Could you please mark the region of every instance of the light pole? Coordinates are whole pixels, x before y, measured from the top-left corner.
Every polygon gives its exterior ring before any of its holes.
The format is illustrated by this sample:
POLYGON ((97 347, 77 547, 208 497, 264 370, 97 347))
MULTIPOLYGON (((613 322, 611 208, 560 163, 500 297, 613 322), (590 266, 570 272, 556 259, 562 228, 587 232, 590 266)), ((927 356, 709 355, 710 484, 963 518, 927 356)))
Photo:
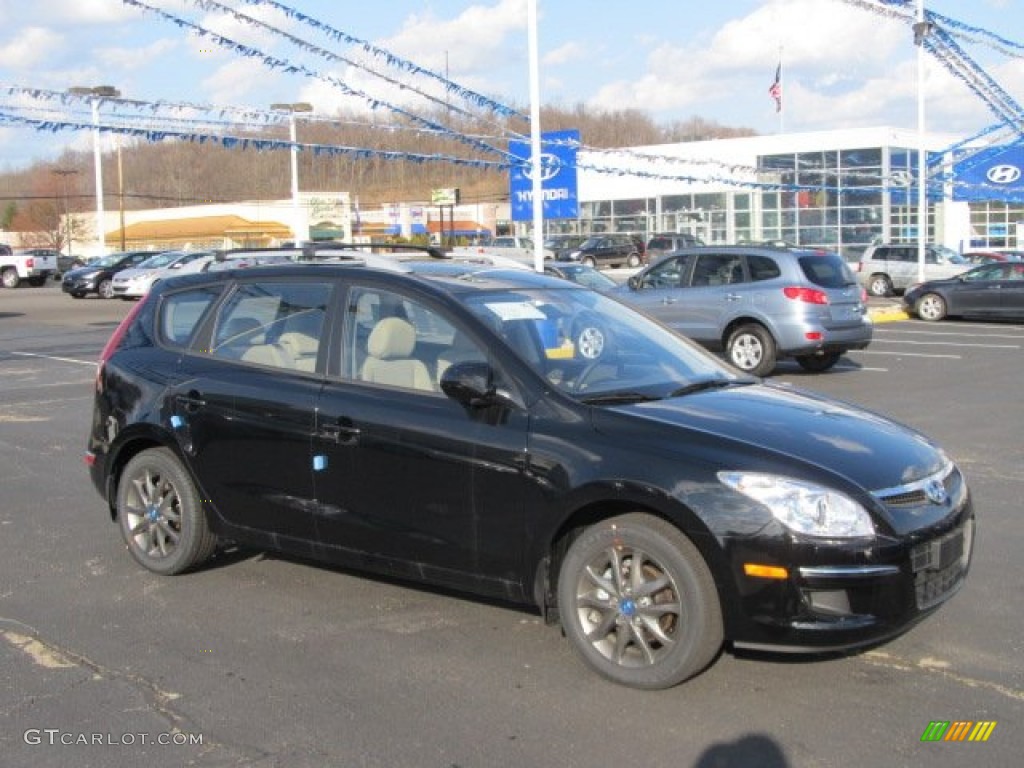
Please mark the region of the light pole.
POLYGON ((63 209, 67 250, 67 254, 70 260, 73 256, 72 251, 72 229, 69 214, 68 189, 68 177, 80 173, 77 169, 56 168, 51 171, 54 174, 61 177, 63 190, 63 209))
POLYGON ((300 214, 298 183, 298 150, 296 128, 296 113, 309 113, 313 111, 312 104, 305 102, 297 102, 293 103, 275 103, 271 105, 271 109, 276 111, 287 112, 289 116, 289 137, 291 144, 291 190, 293 222, 292 228, 296 244, 309 238, 308 228, 300 214))
POLYGON ((93 130, 96 197, 96 226, 101 256, 106 254, 104 215, 104 203, 100 139, 99 106, 104 99, 115 99, 121 96, 120 90, 108 85, 87 87, 71 87, 68 92, 73 95, 88 97, 91 102, 93 130))

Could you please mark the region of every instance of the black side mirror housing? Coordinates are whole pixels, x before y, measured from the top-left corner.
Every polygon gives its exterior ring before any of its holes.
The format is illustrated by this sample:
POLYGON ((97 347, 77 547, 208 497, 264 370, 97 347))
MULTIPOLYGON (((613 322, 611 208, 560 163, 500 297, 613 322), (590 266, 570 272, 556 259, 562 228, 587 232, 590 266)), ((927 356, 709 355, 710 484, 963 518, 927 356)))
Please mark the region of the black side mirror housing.
POLYGON ((456 362, 445 370, 441 377, 440 388, 445 395, 468 407, 483 407, 493 404, 496 400, 493 370, 489 364, 481 361, 456 362))

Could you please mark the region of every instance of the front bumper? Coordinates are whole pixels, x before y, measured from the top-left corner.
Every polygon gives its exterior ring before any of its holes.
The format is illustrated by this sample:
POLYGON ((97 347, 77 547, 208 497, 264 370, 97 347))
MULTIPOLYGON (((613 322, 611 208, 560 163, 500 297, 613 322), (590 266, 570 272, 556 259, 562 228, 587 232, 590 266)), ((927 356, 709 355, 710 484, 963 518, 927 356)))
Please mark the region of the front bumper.
MULTIPOLYGON (((972 504, 961 476, 957 473, 947 480, 951 493, 946 515, 917 530, 877 536, 873 544, 826 545, 790 536, 784 546, 760 536, 737 544, 732 553, 741 606, 734 635, 734 647, 779 652, 817 652, 842 651, 879 643, 904 632, 935 611, 961 588, 971 565, 976 524, 972 504), (770 564, 784 567, 789 575, 784 580, 746 576, 743 563, 764 561, 767 551, 770 564)), ((893 504, 908 506, 919 502, 911 493, 892 495, 893 504)))
POLYGON ((70 278, 66 276, 61 283, 62 291, 66 293, 87 293, 96 291, 96 280, 95 276, 88 277, 70 278))

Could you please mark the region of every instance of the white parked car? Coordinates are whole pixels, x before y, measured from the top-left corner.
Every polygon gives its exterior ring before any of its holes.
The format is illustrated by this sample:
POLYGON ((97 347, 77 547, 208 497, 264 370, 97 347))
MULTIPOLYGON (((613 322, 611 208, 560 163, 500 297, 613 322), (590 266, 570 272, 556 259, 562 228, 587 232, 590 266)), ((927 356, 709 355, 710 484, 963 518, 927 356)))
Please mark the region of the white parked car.
POLYGON ((143 297, 158 280, 176 275, 202 271, 207 264, 214 260, 214 251, 165 251, 157 254, 143 262, 136 267, 118 272, 113 279, 113 295, 125 299, 133 299, 143 297))

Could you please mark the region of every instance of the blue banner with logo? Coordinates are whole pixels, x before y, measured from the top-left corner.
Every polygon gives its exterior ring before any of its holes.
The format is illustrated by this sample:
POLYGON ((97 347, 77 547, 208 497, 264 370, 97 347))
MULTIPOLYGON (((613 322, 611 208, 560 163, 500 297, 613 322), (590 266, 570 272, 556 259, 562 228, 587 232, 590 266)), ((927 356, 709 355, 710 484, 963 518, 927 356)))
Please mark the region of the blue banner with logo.
MULTIPOLYGON (((578 197, 576 159, 581 136, 577 129, 542 133, 540 162, 542 175, 543 215, 545 219, 578 218, 578 197)), ((515 221, 528 221, 532 219, 532 202, 533 198, 531 152, 530 142, 509 141, 509 149, 514 164, 510 172, 510 198, 511 218, 515 221)))
POLYGON ((959 201, 975 201, 992 200, 1010 202, 1024 202, 1024 145, 1008 145, 986 149, 979 152, 965 152, 954 162, 953 181, 953 199, 959 201))

